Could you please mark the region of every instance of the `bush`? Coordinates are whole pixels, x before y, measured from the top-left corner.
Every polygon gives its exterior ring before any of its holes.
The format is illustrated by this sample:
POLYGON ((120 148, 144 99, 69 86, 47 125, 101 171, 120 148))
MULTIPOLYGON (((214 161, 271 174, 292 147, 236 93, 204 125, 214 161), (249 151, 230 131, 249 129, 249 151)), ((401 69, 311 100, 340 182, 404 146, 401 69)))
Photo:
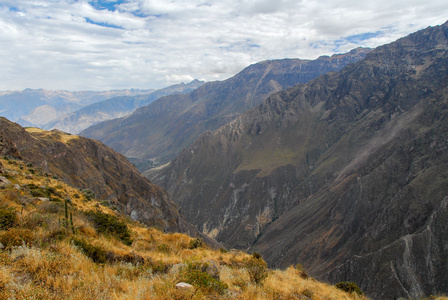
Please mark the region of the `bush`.
POLYGON ((216 293, 220 295, 224 294, 227 289, 228 289, 228 285, 217 278, 215 278, 220 276, 213 276, 210 274, 208 274, 206 270, 210 268, 209 263, 199 262, 188 263, 187 267, 183 271, 181 276, 181 280, 194 286, 199 289, 204 293, 208 294, 212 294, 216 293))
POLYGON ((92 259, 95 263, 106 263, 107 261, 106 255, 107 253, 105 250, 99 247, 92 245, 81 239, 73 239, 74 244, 78 247, 83 251, 85 255, 92 259))
POLYGON ((29 189, 32 196, 35 197, 44 197, 49 198, 51 199, 53 195, 57 197, 60 197, 61 195, 62 194, 58 193, 54 187, 45 187, 37 186, 34 184, 28 184, 28 189, 29 189))
POLYGON ((171 247, 169 245, 162 243, 164 244, 160 244, 157 248, 157 250, 158 252, 167 253, 167 254, 171 252, 171 247))
POLYGON ((15 246, 19 246, 33 242, 34 238, 34 234, 32 230, 27 229, 15 228, 10 228, 9 230, 3 233, 0 237, 0 242, 7 248, 15 246))
POLYGON ((259 258, 252 257, 246 264, 246 268, 252 281, 257 284, 261 284, 264 279, 268 276, 268 269, 267 264, 263 259, 259 258))
POLYGON ((38 227, 41 227, 47 225, 49 219, 50 218, 38 212, 36 212, 28 215, 22 219, 22 221, 21 226, 25 228, 35 230, 37 226, 38 227))
POLYGON ((191 240, 190 241, 189 249, 196 249, 201 247, 205 247, 206 245, 202 238, 200 237, 196 237, 195 239, 191 240))
POLYGON ((301 278, 305 279, 309 278, 309 276, 303 266, 303 265, 300 264, 300 263, 296 265, 295 268, 298 274, 301 278))
POLYGON ((83 195, 88 201, 94 199, 95 197, 95 195, 93 191, 89 189, 86 189, 82 191, 83 195))
POLYGON ((262 258, 261 254, 257 253, 258 252, 253 252, 252 257, 253 255, 253 258, 257 259, 261 259, 262 258))
POLYGON ((352 282, 340 282, 336 284, 336 288, 337 288, 350 294, 351 294, 354 292, 358 294, 358 295, 362 295, 363 293, 357 285, 356 283, 352 282))
POLYGON ((0 230, 6 230, 16 225, 17 221, 17 218, 15 212, 11 211, 13 210, 5 209, 0 209, 0 230))
POLYGON ((93 221, 94 225, 98 232, 111 235, 121 240, 125 245, 130 245, 134 242, 131 238, 131 233, 129 229, 126 224, 118 219, 118 217, 100 212, 91 212, 87 213, 88 217, 93 221))
POLYGON ((149 265, 154 273, 159 273, 166 274, 171 266, 172 265, 163 262, 163 261, 158 260, 156 261, 149 261, 149 265))

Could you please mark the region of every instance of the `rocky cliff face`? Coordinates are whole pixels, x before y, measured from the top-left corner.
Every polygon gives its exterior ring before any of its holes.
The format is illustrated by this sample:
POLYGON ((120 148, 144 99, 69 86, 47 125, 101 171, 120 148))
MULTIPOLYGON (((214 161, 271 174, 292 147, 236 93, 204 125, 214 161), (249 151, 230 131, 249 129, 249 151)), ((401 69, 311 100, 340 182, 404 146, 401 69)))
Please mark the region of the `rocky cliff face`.
POLYGON ((149 225, 154 225, 166 230, 187 232, 192 229, 180 216, 178 208, 169 198, 165 191, 153 184, 139 173, 134 166, 127 161, 123 156, 99 142, 85 138, 66 134, 55 130, 50 132, 34 128, 24 129, 17 124, 10 122, 4 118, 0 118, 0 152, 2 156, 8 156, 21 159, 33 164, 34 168, 40 168, 52 176, 56 176, 73 186, 83 189, 91 189, 99 199, 109 201, 134 219, 139 220, 149 225))
POLYGON ((260 252, 271 265, 281 267, 300 262, 316 277, 334 282, 354 281, 374 299, 386 299, 393 297, 418 298, 424 295, 448 292, 447 282, 448 232, 448 183, 448 23, 441 26, 426 29, 374 50, 362 61, 348 66, 339 72, 322 76, 304 85, 300 85, 273 95, 261 104, 220 129, 202 135, 167 166, 152 171, 151 178, 167 190, 182 208, 188 220, 229 247, 246 248, 260 252))
POLYGON ((331 57, 322 57, 313 61, 290 59, 262 62, 251 66, 226 81, 209 83, 186 95, 171 96, 162 98, 146 107, 140 109, 128 117, 101 123, 82 132, 81 135, 96 139, 101 141, 128 157, 165 163, 172 159, 183 149, 189 146, 197 136, 206 131, 216 129, 233 120, 240 114, 248 109, 261 103, 265 98, 273 93, 296 84, 306 82, 322 74, 332 71, 339 70, 348 64, 362 59, 369 50, 360 48, 345 54, 335 55, 331 57))

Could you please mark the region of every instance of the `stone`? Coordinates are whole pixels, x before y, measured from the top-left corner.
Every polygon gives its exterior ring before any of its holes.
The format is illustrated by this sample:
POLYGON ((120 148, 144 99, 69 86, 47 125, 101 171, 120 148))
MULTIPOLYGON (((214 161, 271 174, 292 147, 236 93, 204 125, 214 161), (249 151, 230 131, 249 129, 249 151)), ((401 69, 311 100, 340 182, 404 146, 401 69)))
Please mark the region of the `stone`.
POLYGON ((178 289, 190 289, 194 288, 193 286, 187 283, 183 282, 179 282, 175 287, 178 289))
POLYGON ((6 185, 7 185, 11 184, 11 180, 10 182, 6 177, 0 176, 0 182, 2 182, 6 185))
POLYGON ((45 201, 49 201, 49 198, 43 197, 38 197, 34 198, 34 199, 45 202, 45 201))

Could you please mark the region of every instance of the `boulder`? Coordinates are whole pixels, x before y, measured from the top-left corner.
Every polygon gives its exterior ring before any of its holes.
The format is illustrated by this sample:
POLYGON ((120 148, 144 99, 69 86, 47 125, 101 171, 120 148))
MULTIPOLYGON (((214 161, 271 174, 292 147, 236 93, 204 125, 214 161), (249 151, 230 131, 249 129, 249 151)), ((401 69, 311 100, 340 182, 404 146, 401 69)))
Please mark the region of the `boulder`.
POLYGON ((179 282, 175 287, 178 289, 190 289, 194 288, 193 286, 187 283, 183 282, 179 282))

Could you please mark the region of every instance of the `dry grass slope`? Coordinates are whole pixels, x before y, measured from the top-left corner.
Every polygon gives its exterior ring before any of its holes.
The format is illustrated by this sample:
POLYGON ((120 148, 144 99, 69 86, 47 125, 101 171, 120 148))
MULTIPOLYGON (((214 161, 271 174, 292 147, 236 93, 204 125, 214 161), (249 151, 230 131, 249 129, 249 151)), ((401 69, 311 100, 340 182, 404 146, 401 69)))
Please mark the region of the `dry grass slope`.
POLYGON ((21 161, 2 158, 0 162, 0 175, 8 181, 0 187, 0 277, 0 299, 366 299, 356 294, 349 294, 305 276, 300 268, 291 267, 283 271, 267 269, 263 260, 239 251, 211 250, 199 240, 177 233, 164 233, 155 228, 148 228, 119 215, 110 207, 90 197, 84 193, 57 180, 21 161), (124 231, 129 230, 130 236, 128 240, 116 233, 117 229, 101 229, 91 212, 102 215, 115 216, 108 219, 124 231), (174 286, 181 281, 191 282, 194 289, 181 290, 174 286))

